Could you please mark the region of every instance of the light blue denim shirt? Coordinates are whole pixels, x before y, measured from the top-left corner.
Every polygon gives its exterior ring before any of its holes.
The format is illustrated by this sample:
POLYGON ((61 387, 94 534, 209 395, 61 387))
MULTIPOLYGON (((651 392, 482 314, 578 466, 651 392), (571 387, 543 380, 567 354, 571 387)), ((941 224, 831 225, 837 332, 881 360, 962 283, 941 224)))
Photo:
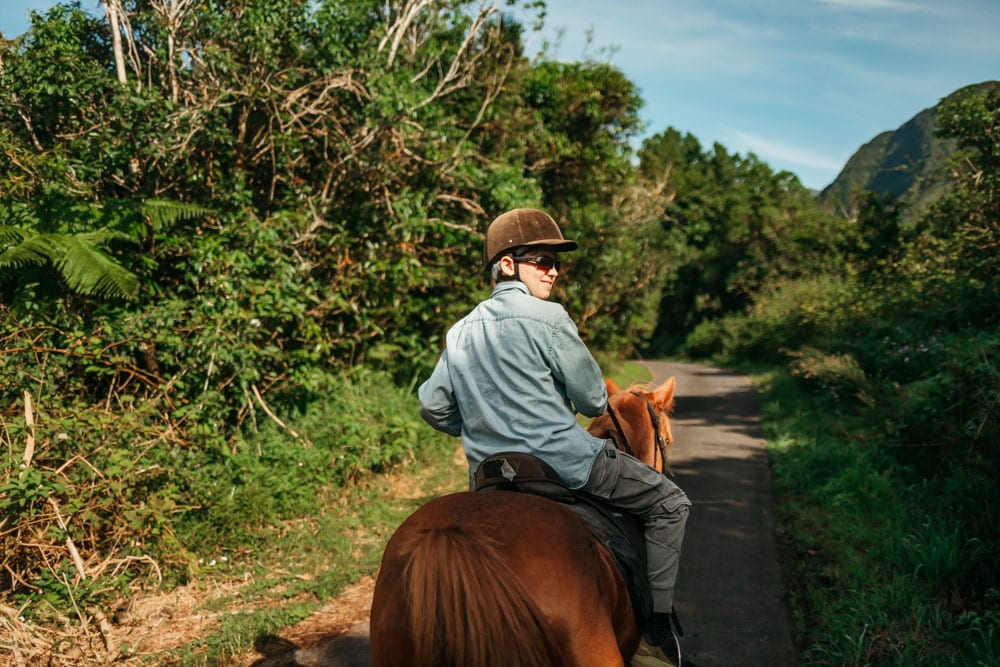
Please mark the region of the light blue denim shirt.
POLYGON ((499 282, 489 299, 482 302, 448 331, 445 350, 431 376, 419 387, 420 415, 433 427, 450 435, 461 436, 472 474, 481 461, 492 454, 508 451, 532 453, 548 463, 572 489, 586 483, 597 454, 605 442, 592 436, 576 422, 575 410, 591 418, 605 413, 608 398, 600 368, 578 334, 577 328, 561 305, 533 297, 522 282, 499 282))

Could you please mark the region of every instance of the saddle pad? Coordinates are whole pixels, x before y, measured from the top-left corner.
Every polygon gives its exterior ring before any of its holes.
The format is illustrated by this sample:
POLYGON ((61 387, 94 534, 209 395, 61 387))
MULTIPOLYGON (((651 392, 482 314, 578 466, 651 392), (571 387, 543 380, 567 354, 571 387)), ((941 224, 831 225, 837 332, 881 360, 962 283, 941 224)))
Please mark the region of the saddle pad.
POLYGON ((642 626, 652 613, 652 592, 646 569, 645 545, 641 520, 636 517, 588 496, 577 495, 578 502, 568 507, 582 517, 594 535, 608 550, 612 554, 627 585, 634 610, 642 626))

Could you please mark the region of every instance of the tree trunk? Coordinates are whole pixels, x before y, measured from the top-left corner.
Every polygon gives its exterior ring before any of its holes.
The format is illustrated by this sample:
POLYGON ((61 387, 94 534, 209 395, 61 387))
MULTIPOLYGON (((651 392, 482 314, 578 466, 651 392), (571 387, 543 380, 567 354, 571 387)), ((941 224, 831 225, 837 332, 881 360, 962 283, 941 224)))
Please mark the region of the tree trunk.
POLYGON ((124 56, 122 46, 119 17, 121 10, 119 4, 119 0, 102 0, 103 5, 108 19, 111 32, 113 51, 117 75, 119 82, 124 85, 127 81, 124 56))

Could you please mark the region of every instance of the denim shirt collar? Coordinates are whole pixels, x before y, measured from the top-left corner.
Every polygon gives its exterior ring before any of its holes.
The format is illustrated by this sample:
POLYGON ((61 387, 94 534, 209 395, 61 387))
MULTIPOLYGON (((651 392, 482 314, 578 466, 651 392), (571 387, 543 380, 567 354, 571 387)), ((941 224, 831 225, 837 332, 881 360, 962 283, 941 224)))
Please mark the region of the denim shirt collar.
POLYGON ((512 280, 510 281, 506 281, 498 282, 493 289, 492 296, 495 297, 503 293, 510 291, 519 291, 530 296, 530 291, 524 283, 518 280, 512 280))

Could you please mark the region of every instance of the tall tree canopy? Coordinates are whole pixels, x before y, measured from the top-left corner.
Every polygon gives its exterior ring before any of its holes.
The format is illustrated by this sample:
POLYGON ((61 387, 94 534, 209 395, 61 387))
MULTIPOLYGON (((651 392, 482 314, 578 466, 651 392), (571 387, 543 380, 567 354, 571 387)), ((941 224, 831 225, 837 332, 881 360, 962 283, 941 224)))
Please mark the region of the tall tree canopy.
POLYGON ((699 323, 746 310, 762 290, 780 281, 823 270, 838 258, 835 251, 843 242, 846 229, 843 221, 820 213, 809 193, 790 172, 776 172, 752 155, 745 157, 730 154, 718 143, 709 151, 703 150, 696 138, 670 128, 647 139, 640 150, 638 171, 649 184, 663 179, 668 189, 668 202, 663 211, 663 233, 670 237, 671 271, 662 295, 657 332, 658 345, 667 350, 676 349, 699 323))

